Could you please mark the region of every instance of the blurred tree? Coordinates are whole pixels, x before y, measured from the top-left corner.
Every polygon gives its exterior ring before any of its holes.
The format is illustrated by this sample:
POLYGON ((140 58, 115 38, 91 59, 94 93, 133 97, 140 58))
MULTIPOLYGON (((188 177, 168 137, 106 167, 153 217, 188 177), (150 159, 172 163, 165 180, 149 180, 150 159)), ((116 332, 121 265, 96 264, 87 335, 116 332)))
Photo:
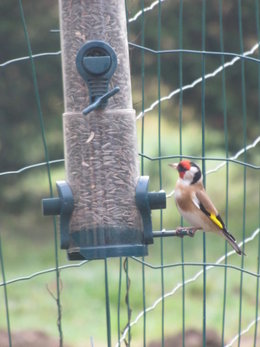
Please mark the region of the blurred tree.
MULTIPOLYGON (((220 27, 219 4, 222 2, 223 32, 224 51, 241 54, 239 30, 238 1, 207 1, 206 6, 205 47, 206 51, 221 51, 220 38, 220 27)), ((225 69, 226 79, 226 92, 228 123, 230 136, 229 148, 234 151, 243 146, 242 134, 243 130, 242 111, 242 91, 241 62, 237 62, 233 67, 225 69)), ((183 0, 183 40, 182 45, 183 49, 202 50, 202 0, 191 1, 183 0)), ((255 139, 259 134, 259 116, 257 111, 258 107, 258 84, 259 64, 245 60, 248 139, 255 139)), ((166 1, 161 4, 161 35, 160 50, 179 49, 179 1, 166 1)), ((221 77, 221 73, 216 77, 206 81, 206 121, 209 127, 223 131, 223 109, 221 77)), ((243 50, 246 51, 250 49, 258 42, 256 1, 251 1, 242 2, 242 10, 243 50)), ((161 83, 168 86, 168 90, 172 91, 179 87, 179 54, 166 54, 161 56, 161 83)), ((189 84, 198 78, 202 76, 202 55, 183 53, 183 85, 189 84)), ((152 10, 144 14, 145 22, 144 28, 145 46, 154 49, 158 49, 158 17, 159 5, 152 10)), ((149 86, 154 79, 153 90, 147 88, 148 92, 153 93, 152 97, 146 96, 146 103, 145 107, 149 106, 150 100, 156 100, 157 92, 156 84, 157 72, 156 56, 146 51, 145 56, 145 77, 149 86)), ((183 93, 183 108, 193 109, 196 120, 200 122, 201 106, 201 83, 194 88, 183 93)), ((131 47, 130 51, 131 55, 132 71, 134 78, 141 79, 141 50, 131 47)), ((141 45, 142 15, 138 20, 129 25, 130 31, 129 40, 141 45)), ((221 56, 205 55, 205 74, 212 72, 222 64, 221 56)), ((141 8, 140 1, 129 1, 128 9, 130 18, 141 8)), ((172 104, 168 102, 169 108, 166 107, 167 117, 172 118, 172 104)), ((231 61, 234 57, 225 55, 224 62, 231 61)), ((258 57, 258 49, 253 57, 258 57)), ((151 3, 144 0, 145 6, 151 3)), ((140 98, 133 101, 138 104, 140 98)), ((141 95, 140 90, 134 94, 141 95)), ((173 98, 177 101, 178 105, 178 96, 173 98)), ((176 111, 176 120, 179 115, 176 111)))
MULTIPOLYGON (((44 159, 43 147, 40 136, 40 128, 32 79, 32 73, 30 60, 16 62, 0 68, 0 150, 1 156, 0 171, 16 169, 24 165, 44 159)), ((62 102, 62 92, 60 55, 49 57, 39 58, 35 60, 41 103, 48 139, 48 146, 52 157, 62 157, 61 115, 63 109, 62 102)), ((30 0, 23 3, 26 20, 33 53, 53 52, 59 50, 59 34, 50 32, 51 29, 57 29, 59 25, 58 20, 58 8, 57 3, 50 0, 41 2, 30 0)), ((25 39, 18 3, 13 1, 3 0, 0 3, 0 35, 1 49, 0 64, 12 59, 29 55, 25 39)))

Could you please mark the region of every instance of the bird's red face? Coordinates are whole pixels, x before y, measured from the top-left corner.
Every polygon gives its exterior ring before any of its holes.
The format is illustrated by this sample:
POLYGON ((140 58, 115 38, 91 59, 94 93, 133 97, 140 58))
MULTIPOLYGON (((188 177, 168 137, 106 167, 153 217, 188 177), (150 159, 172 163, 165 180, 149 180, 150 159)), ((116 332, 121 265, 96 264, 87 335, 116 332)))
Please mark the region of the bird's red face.
POLYGON ((188 160, 183 160, 178 163, 173 163, 168 165, 174 168, 178 171, 180 178, 184 179, 183 178, 186 172, 190 170, 191 166, 191 162, 188 160))
POLYGON ((188 160, 184 160, 180 161, 176 168, 178 172, 180 177, 183 178, 186 172, 186 171, 190 170, 191 166, 191 162, 188 160))
POLYGON ((198 165, 193 162, 189 160, 182 160, 178 163, 173 163, 168 165, 170 166, 178 171, 180 179, 181 179, 188 184, 192 185, 199 181, 201 179, 202 175, 201 171, 198 165))

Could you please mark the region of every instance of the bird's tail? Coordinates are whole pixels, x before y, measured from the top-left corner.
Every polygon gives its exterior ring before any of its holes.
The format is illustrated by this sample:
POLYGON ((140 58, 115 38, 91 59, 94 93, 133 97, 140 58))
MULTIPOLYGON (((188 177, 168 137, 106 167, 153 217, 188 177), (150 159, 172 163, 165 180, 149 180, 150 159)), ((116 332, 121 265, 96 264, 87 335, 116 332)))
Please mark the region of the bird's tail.
POLYGON ((232 247, 236 252, 237 254, 241 255, 243 255, 241 254, 246 255, 241 249, 238 245, 235 239, 232 234, 230 234, 225 228, 223 231, 223 234, 225 238, 232 247))

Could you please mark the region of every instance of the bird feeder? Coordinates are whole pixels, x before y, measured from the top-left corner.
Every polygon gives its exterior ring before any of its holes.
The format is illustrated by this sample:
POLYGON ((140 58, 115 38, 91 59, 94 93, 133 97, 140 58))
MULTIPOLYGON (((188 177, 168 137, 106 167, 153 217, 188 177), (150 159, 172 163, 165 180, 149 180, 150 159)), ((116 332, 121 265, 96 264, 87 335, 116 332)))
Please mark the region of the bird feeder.
POLYGON ((61 248, 67 250, 69 260, 84 259, 95 259, 119 256, 142 256, 147 254, 147 244, 152 243, 151 208, 165 208, 166 198, 164 192, 148 193, 149 177, 139 177, 137 154, 135 112, 132 107, 131 86, 126 25, 125 3, 120 0, 103 1, 99 0, 72 1, 60 0, 60 16, 64 96, 65 110, 63 117, 65 163, 66 181, 56 182, 59 197, 55 198, 43 199, 43 211, 45 215, 60 215, 60 228, 61 248))

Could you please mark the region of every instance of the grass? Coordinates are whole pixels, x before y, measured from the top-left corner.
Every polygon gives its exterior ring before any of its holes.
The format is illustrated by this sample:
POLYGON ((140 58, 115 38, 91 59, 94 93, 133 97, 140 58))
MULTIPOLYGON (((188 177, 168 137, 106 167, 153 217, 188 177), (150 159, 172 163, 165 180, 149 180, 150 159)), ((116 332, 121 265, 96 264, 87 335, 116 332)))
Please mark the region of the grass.
MULTIPOLYGON (((1 230, 6 277, 9 280, 54 267, 53 227, 51 217, 42 217, 40 202, 43 197, 48 196, 48 185, 45 168, 37 168, 19 175, 0 177, 2 188, 3 216, 1 216, 1 230)), ((61 271, 62 324, 65 341, 76 347, 90 345, 90 338, 93 337, 95 347, 106 346, 105 286, 104 288, 104 261, 91 261, 79 268, 71 268, 61 271)), ((55 272, 39 276, 27 281, 21 281, 8 285, 8 296, 12 330, 31 329, 39 329, 57 337, 57 310, 54 298, 56 294, 55 272)), ((228 225, 230 230, 239 241, 242 237, 243 211, 243 167, 230 163, 229 180, 229 201, 228 216, 225 215, 226 174, 225 167, 207 177, 207 190, 218 206, 223 218, 228 217, 228 225)), ((212 327, 221 334, 223 304, 224 268, 214 268, 207 273, 207 327, 212 327)), ((238 320, 240 272, 232 269, 227 269, 226 342, 238 332, 238 320)), ((202 275, 198 280, 185 286, 185 326, 202 328, 202 275)), ((246 237, 259 226, 259 193, 257 185, 258 172, 248 169, 246 188, 247 205, 246 210, 246 237)), ((129 275, 131 282, 129 297, 133 320, 143 310, 142 292, 142 265, 134 259, 129 259, 129 275)), ((182 287, 175 294, 165 299, 165 335, 177 333, 182 329, 182 287)), ((115 346, 117 336, 117 314, 119 279, 119 259, 108 259, 112 338, 115 346)), ((242 328, 255 318, 256 277, 244 274, 243 295, 242 328)), ((145 267, 146 299, 146 307, 151 306, 161 295, 161 270, 145 267)), ((183 152, 198 156, 200 152, 200 129, 196 123, 190 123, 184 130, 183 152)), ((163 156, 178 153, 178 132, 174 126, 167 121, 162 124, 163 137, 162 144, 163 156)), ((162 307, 160 302, 146 317, 146 332, 148 341, 161 339, 161 317, 162 307)), ((202 232, 193 237, 184 239, 185 262, 202 262, 202 232)), ((163 239, 164 264, 181 263, 181 240, 177 238, 163 239)), ((157 121, 151 116, 146 118, 145 153, 152 156, 157 156, 157 121)), ((224 254, 224 240, 210 233, 207 237, 207 262, 213 262, 224 254)), ((222 136, 217 132, 207 131, 207 156, 224 156, 222 148, 222 136)), ((166 229, 172 229, 181 222, 172 197, 167 202, 167 208, 163 213, 163 224, 166 229)), ((164 268, 165 293, 169 292, 181 282, 181 266, 164 268)), ((245 268, 256 273, 258 258, 258 238, 246 246, 245 268)), ((168 193, 173 189, 176 175, 167 165, 171 160, 162 160, 162 180, 164 189, 168 193)), ((158 190, 158 162, 144 160, 145 173, 150 175, 150 190, 158 190)), ((125 303, 126 279, 123 271, 120 307, 121 317, 120 328, 121 332, 127 322, 127 308, 125 303)), ((160 239, 149 247, 149 255, 144 260, 153 265, 160 265, 160 239)), ((143 320, 141 319, 131 330, 133 346, 142 346, 143 320)), ((65 178, 62 164, 52 167, 52 182, 65 178)), ((185 266, 185 280, 201 270, 201 266, 185 266)), ((4 306, 0 304, 0 328, 6 327, 4 306)), ((227 260, 229 264, 241 266, 241 257, 234 255, 227 260)), ((159 228, 159 212, 153 211, 153 225, 155 231, 159 228)), ((59 250, 59 265, 69 264, 64 251, 59 250)), ((216 166, 219 162, 207 161, 207 170, 216 166)), ((252 154, 252 159, 257 158, 256 149, 252 154)), ((3 302, 3 290, 1 290, 1 302, 3 302)), ((254 329, 249 333, 253 335, 254 329)))

